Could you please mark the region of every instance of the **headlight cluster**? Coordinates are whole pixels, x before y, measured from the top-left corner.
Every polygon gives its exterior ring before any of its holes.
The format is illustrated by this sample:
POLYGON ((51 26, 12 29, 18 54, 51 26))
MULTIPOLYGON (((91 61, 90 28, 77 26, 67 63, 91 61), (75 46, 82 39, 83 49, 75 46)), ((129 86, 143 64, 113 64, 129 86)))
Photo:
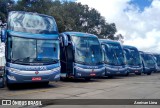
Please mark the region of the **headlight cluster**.
POLYGON ((16 72, 14 73, 20 72, 20 70, 13 68, 8 68, 6 69, 10 72, 16 72))
POLYGON ((49 70, 53 72, 55 71, 59 71, 60 69, 60 67, 55 67, 57 68, 53 68, 52 70, 49 70))

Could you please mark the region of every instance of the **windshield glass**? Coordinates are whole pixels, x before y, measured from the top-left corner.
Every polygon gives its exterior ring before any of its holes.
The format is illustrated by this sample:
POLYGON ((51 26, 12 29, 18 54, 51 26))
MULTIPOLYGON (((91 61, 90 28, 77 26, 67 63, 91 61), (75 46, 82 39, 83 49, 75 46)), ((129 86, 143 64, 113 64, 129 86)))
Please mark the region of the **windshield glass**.
POLYGON ((101 47, 99 42, 97 38, 93 37, 84 37, 72 36, 72 39, 75 45, 75 60, 76 62, 80 62, 86 64, 93 64, 102 63, 103 58, 101 47))
POLYGON ((57 27, 55 21, 52 17, 47 16, 33 13, 19 12, 12 12, 9 14, 8 23, 8 29, 10 30, 22 32, 26 32, 40 34, 54 34, 52 33, 57 32, 57 27))
POLYGON ((120 44, 114 44, 116 43, 111 44, 113 43, 109 43, 105 45, 106 57, 107 59, 105 60, 109 63, 107 64, 116 65, 124 65, 125 64, 125 60, 122 48, 121 48, 120 44))
POLYGON ((13 38, 9 38, 8 45, 8 59, 9 59, 14 63, 51 63, 58 62, 59 56, 59 41, 57 40, 41 40, 31 39, 16 37, 11 37, 13 38))
POLYGON ((157 65, 160 66, 160 56, 158 55, 154 55, 157 65))
POLYGON ((142 57, 146 66, 151 66, 155 65, 155 63, 152 56, 148 54, 143 54, 143 56, 142 57))
POLYGON ((138 51, 139 50, 133 49, 127 49, 129 50, 125 50, 125 53, 127 60, 128 65, 140 65, 141 64, 140 55, 138 51))

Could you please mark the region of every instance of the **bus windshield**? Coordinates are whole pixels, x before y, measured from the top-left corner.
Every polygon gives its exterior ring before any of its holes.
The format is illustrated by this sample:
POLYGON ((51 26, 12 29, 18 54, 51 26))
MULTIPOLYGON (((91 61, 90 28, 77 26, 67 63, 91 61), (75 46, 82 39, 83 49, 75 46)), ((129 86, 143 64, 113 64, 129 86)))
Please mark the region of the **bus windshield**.
POLYGON ((160 55, 154 55, 155 59, 156 62, 159 67, 160 65, 160 55))
POLYGON ((40 34, 52 34, 56 32, 57 32, 57 28, 55 20, 51 17, 43 15, 32 13, 23 12, 19 12, 15 11, 17 12, 10 12, 8 20, 8 29, 14 31, 22 32, 26 32, 40 34))
POLYGON ((115 43, 111 44, 113 43, 107 43, 109 44, 105 45, 106 57, 107 59, 105 60, 109 63, 107 64, 116 65, 124 65, 125 64, 125 60, 122 48, 121 47, 119 44, 113 44, 115 43))
POLYGON ((101 47, 99 42, 97 38, 93 37, 84 37, 72 36, 72 40, 75 45, 75 60, 76 62, 80 62, 84 64, 97 64, 102 63, 103 57, 101 47))
POLYGON ((130 50, 125 50, 126 57, 127 59, 128 65, 141 65, 140 55, 139 54, 138 50, 134 49, 128 49, 130 50))
POLYGON ((146 66, 151 66, 155 65, 155 63, 151 55, 147 54, 144 54, 142 57, 146 66))
POLYGON ((58 62, 59 56, 58 57, 59 49, 59 41, 57 40, 41 40, 24 38, 16 37, 9 37, 8 44, 8 60, 9 60, 13 63, 26 63, 24 64, 33 63, 47 63, 52 64, 50 63, 58 62))

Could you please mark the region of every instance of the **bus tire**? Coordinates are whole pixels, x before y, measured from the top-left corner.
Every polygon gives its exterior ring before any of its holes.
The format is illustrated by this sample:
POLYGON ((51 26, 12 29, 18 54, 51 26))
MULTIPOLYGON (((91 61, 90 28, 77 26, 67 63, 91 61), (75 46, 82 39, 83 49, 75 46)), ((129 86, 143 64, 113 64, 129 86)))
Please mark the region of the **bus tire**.
POLYGON ((85 81, 90 81, 91 78, 85 78, 85 81))
POLYGON ((64 77, 66 78, 63 77, 60 77, 60 81, 67 81, 68 78, 64 77))
POLYGON ((113 78, 113 75, 108 75, 109 80, 110 79, 113 78))
POLYGON ((129 76, 129 72, 128 71, 125 75, 125 76, 129 76))
POLYGON ((13 84, 10 84, 6 82, 6 85, 8 89, 12 89, 13 88, 13 84))
POLYGON ((45 82, 41 83, 46 86, 49 84, 49 81, 47 81, 45 82))
POLYGON ((148 72, 150 73, 147 73, 147 75, 151 75, 152 72, 148 72))
POLYGON ((141 73, 134 73, 137 75, 141 75, 141 73))
POLYGON ((0 87, 0 88, 4 88, 4 78, 2 78, 4 77, 0 78, 0 84, 1 82, 0 87))

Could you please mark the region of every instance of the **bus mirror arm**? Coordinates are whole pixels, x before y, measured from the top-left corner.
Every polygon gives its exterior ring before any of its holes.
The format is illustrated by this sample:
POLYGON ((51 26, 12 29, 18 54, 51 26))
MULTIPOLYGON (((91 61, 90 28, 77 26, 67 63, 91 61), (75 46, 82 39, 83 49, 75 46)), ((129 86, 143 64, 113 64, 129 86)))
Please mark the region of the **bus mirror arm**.
POLYGON ((5 42, 6 40, 6 31, 7 30, 3 29, 1 31, 1 42, 5 42))
POLYGON ((64 45, 63 43, 64 46, 68 46, 68 36, 65 34, 63 34, 63 41, 64 45))

